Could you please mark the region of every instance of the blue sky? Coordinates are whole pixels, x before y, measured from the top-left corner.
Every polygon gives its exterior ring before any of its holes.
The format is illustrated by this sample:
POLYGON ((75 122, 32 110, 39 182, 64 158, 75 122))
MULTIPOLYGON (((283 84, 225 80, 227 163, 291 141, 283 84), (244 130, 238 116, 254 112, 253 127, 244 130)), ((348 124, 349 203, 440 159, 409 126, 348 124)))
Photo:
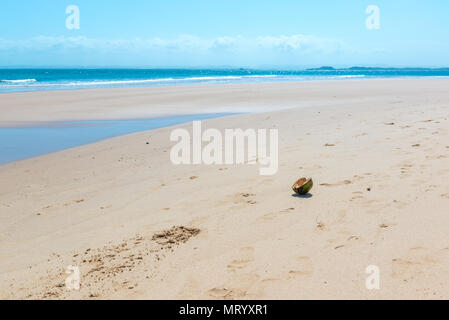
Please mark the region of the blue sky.
POLYGON ((0 66, 123 66, 146 67, 202 67, 206 66, 227 67, 274 67, 297 68, 326 65, 346 67, 354 65, 375 66, 424 66, 428 67, 449 66, 449 0, 337 0, 306 1, 300 0, 182 0, 129 0, 125 1, 97 0, 3 0, 0 5, 0 66), (67 5, 77 5, 80 10, 80 30, 70 30, 66 29, 66 9, 67 5), (366 28, 365 21, 369 15, 365 9, 370 5, 376 5, 380 10, 380 29, 370 30, 366 28))

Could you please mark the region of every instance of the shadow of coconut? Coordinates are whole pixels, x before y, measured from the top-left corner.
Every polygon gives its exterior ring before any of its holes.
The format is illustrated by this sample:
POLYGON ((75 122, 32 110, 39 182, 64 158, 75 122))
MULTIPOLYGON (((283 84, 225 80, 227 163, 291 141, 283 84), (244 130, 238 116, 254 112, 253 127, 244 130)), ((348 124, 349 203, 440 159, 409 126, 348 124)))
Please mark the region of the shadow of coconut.
POLYGON ((313 195, 309 193, 308 193, 304 195, 300 195, 295 193, 291 195, 293 196, 291 197, 295 197, 304 199, 308 199, 313 197, 313 195))

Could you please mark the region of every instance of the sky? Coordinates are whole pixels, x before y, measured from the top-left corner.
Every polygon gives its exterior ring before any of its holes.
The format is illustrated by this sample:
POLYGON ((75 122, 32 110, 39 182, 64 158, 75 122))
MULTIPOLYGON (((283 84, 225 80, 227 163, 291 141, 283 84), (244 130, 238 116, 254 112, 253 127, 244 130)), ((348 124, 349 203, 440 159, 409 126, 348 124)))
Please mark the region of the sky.
POLYGON ((364 66, 405 67, 449 67, 449 0, 313 0, 224 0, 129 0, 125 1, 97 0, 1 0, 0 5, 0 67, 208 67, 299 68, 329 65, 337 67, 364 66), (79 16, 73 10, 66 14, 67 7, 75 5, 79 10, 79 16), (375 6, 376 10, 367 12, 369 6, 375 6))

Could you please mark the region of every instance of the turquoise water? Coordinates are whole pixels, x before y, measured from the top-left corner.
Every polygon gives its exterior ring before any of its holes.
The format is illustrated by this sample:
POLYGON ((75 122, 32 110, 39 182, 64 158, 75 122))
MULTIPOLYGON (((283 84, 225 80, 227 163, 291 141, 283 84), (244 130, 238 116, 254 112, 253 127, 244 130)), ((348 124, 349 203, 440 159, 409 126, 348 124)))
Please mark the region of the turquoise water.
MULTIPOLYGON (((199 115, 192 115, 169 117, 153 119, 133 120, 91 121, 63 122, 57 122, 44 126, 12 128, 0 128, 0 164, 6 163, 36 156, 95 142, 104 139, 125 134, 165 127, 196 120, 202 120, 224 116, 232 114, 203 114, 199 115)), ((169 138, 167 135, 167 142, 169 138)))
POLYGON ((309 81, 357 79, 387 77, 449 77, 449 68, 432 69, 418 68, 371 68, 355 67, 344 69, 336 69, 329 67, 303 70, 271 70, 235 69, 0 69, 0 93, 12 92, 101 88, 131 87, 146 86, 161 86, 191 84, 226 83, 289 81, 309 81))

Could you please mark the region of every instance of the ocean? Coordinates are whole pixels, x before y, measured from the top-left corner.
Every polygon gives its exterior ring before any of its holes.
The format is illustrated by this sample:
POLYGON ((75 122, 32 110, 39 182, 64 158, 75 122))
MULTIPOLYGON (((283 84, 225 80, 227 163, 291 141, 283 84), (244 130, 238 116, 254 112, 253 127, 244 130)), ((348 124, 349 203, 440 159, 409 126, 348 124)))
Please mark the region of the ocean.
POLYGON ((416 77, 449 77, 449 68, 432 69, 420 68, 373 68, 355 67, 343 69, 335 69, 331 67, 322 67, 313 69, 299 70, 258 70, 241 68, 237 69, 116 69, 92 69, 88 68, 68 69, 0 69, 0 93, 33 91, 99 88, 158 86, 197 84, 244 83, 257 82, 292 81, 310 81, 381 78, 416 77))

